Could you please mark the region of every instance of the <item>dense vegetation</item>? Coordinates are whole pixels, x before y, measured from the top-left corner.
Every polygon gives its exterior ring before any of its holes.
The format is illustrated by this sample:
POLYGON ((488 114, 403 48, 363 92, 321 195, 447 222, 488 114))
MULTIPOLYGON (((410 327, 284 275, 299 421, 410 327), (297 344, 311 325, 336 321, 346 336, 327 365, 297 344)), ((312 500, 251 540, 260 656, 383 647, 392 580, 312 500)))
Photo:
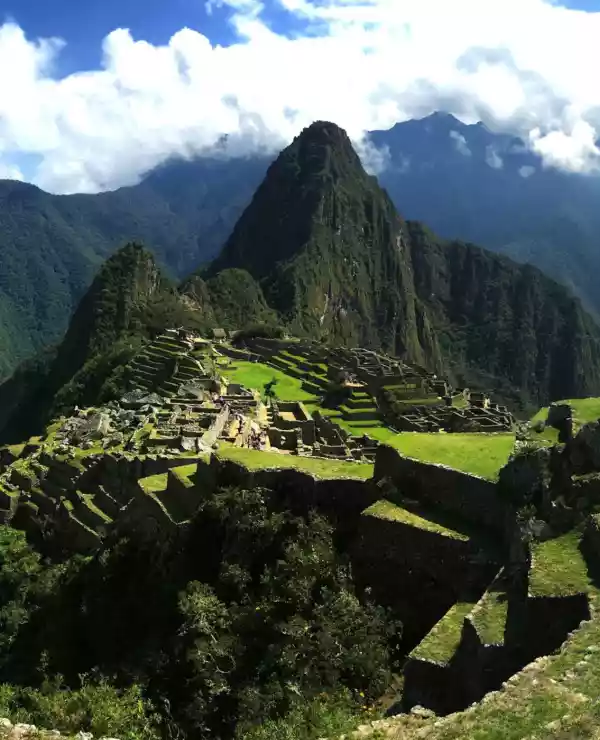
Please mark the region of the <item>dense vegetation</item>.
MULTIPOLYGON (((187 529, 171 541, 117 541, 93 558, 76 558, 55 564, 41 560, 16 531, 0 527, 0 681, 11 684, 0 686, 0 710, 68 732, 75 728, 135 740, 154 738, 277 737, 277 723, 285 718, 285 726, 314 724, 314 739, 328 726, 337 727, 388 688, 393 664, 391 655, 399 637, 399 626, 388 620, 383 610, 358 599, 344 558, 336 552, 331 527, 318 515, 296 516, 270 490, 225 490, 208 497, 187 529), (262 726, 272 719, 272 736, 262 726)), ((44 547, 52 548, 51 533, 44 547)))

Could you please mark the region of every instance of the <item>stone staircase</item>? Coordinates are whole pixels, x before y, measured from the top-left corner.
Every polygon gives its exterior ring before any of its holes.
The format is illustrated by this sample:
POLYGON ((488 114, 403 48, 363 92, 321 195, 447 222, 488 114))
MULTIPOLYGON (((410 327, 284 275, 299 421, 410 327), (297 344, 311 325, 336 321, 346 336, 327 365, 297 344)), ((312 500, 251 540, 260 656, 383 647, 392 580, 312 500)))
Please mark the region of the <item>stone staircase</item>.
POLYGON ((479 700, 487 693, 497 689, 509 678, 533 660, 556 651, 571 632, 590 616, 590 603, 597 593, 581 548, 582 534, 576 530, 532 545, 529 559, 517 568, 503 567, 476 603, 456 603, 410 654, 404 669, 404 710, 420 705, 441 714, 457 711, 479 700))

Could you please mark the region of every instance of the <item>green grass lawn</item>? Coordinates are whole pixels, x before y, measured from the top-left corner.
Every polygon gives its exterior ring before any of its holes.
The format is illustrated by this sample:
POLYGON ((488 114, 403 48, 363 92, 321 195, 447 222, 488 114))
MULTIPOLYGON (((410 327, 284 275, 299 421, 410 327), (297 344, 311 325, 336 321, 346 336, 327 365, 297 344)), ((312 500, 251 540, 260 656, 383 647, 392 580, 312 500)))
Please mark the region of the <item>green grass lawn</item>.
POLYGON ((447 664, 453 656, 460 642, 463 623, 465 618, 473 608, 474 603, 466 602, 458 602, 447 613, 433 628, 418 646, 411 653, 410 658, 432 661, 442 664, 447 664))
POLYGON ((386 500, 381 500, 371 506, 363 512, 363 516, 370 516, 391 521, 397 521, 414 527, 422 530, 459 540, 468 541, 469 537, 464 534, 448 528, 441 525, 436 522, 426 519, 411 512, 386 500))
POLYGON ((23 443, 19 444, 7 445, 7 449, 10 451, 13 456, 18 458, 23 452, 25 447, 25 443, 23 443))
POLYGON ((219 457, 237 462, 250 470, 278 468, 291 468, 310 473, 321 479, 332 479, 347 478, 365 480, 372 477, 374 468, 372 464, 347 461, 341 461, 312 457, 302 457, 274 452, 253 450, 246 448, 240 448, 221 443, 217 455, 219 457))
POLYGON ((508 610, 508 600, 506 592, 501 588, 497 589, 492 586, 484 595, 477 606, 473 611, 472 616, 472 620, 482 643, 487 645, 496 644, 502 644, 504 641, 504 634, 508 610))
POLYGON ((532 596, 564 596, 588 592, 593 588, 589 577, 585 560, 579 549, 581 533, 573 531, 557 538, 537 544, 532 550, 532 562, 529 575, 529 591, 532 596))
POLYGON ((390 436, 386 442, 408 456, 428 462, 443 464, 458 470, 490 479, 497 478, 499 471, 507 462, 515 444, 515 437, 512 433, 486 434, 405 433, 390 436))
POLYGON ((231 383, 239 383, 250 389, 262 391, 265 385, 275 378, 277 383, 274 389, 278 398, 284 401, 304 401, 315 400, 315 396, 302 390, 302 383, 300 379, 291 377, 282 371, 262 363, 255 363, 236 360, 230 367, 223 369, 223 373, 231 383))
POLYGON ((179 480, 179 482, 187 488, 194 487, 194 482, 190 479, 197 472, 197 464, 193 464, 189 465, 177 466, 169 469, 172 475, 179 480))
POLYGON ((146 477, 139 480, 138 482, 143 491, 148 494, 152 494, 157 491, 161 491, 167 489, 168 473, 161 473, 155 475, 146 477))
MULTIPOLYGON (((558 402, 556 403, 564 403, 568 404, 573 408, 575 425, 580 425, 600 419, 600 397, 590 397, 579 399, 570 399, 558 402)), ((548 406, 539 410, 535 416, 531 420, 532 424, 537 422, 546 420, 548 412, 548 406)))

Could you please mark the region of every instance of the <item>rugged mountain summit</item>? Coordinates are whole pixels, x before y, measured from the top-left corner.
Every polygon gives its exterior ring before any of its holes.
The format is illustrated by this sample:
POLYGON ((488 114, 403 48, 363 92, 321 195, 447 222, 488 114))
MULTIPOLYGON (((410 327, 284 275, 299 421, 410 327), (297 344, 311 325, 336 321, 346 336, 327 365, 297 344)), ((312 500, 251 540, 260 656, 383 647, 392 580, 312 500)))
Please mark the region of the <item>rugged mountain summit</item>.
POLYGON ((244 269, 259 283, 268 304, 275 309, 293 333, 349 344, 382 347, 404 358, 434 367, 439 364, 439 353, 422 306, 416 296, 410 268, 410 256, 401 221, 388 197, 379 187, 376 180, 365 173, 346 133, 332 123, 318 122, 303 131, 269 168, 265 179, 234 229, 221 254, 206 273, 209 278, 228 268, 244 269))
POLYGON ((293 333, 337 343, 381 348, 411 362, 447 369, 458 383, 483 385, 502 391, 504 397, 543 400, 596 393, 600 387, 600 331, 570 292, 535 269, 460 242, 444 242, 418 223, 404 222, 375 178, 367 176, 345 132, 332 123, 317 122, 303 131, 273 164, 216 261, 204 273, 203 306, 220 304, 209 284, 232 269, 244 271, 242 296, 248 296, 251 277, 256 281, 256 305, 263 306, 262 297, 293 333))

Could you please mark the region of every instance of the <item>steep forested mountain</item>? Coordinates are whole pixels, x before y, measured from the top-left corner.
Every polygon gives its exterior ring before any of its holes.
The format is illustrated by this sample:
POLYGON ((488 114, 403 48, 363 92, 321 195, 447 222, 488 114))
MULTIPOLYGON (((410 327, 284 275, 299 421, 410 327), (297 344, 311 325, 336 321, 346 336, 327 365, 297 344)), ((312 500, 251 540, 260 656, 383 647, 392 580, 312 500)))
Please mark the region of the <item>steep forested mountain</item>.
POLYGON ((104 260, 125 242, 138 240, 146 244, 161 265, 175 278, 183 277, 216 254, 264 173, 266 164, 260 159, 234 161, 215 158, 190 163, 175 162, 154 171, 139 185, 96 195, 52 196, 31 185, 9 181, 0 181, 0 379, 4 378, 20 360, 59 340, 65 331, 71 314, 104 260))

